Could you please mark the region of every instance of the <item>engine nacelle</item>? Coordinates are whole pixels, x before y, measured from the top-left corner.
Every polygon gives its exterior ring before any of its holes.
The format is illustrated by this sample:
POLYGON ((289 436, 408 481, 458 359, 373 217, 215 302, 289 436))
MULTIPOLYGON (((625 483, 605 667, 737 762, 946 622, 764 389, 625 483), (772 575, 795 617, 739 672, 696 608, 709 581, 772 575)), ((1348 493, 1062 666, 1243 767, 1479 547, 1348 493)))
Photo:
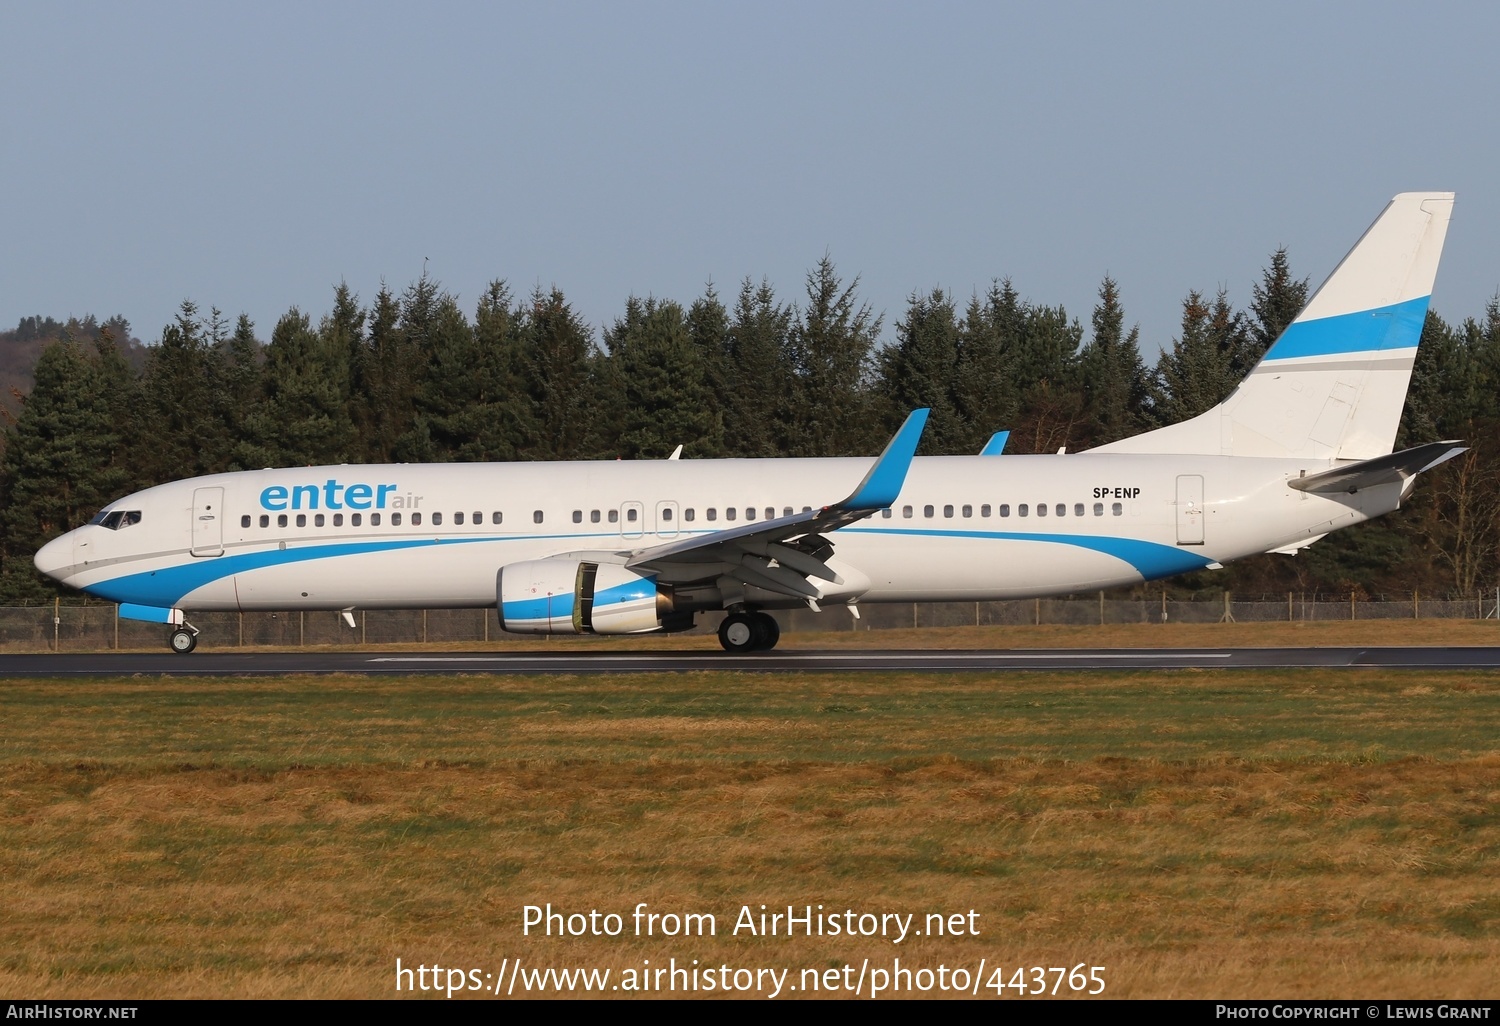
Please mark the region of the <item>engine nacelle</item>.
POLYGON ((498 611, 502 628, 510 632, 545 634, 631 634, 678 628, 674 615, 671 586, 658 583, 654 577, 639 574, 619 564, 593 562, 568 558, 553 558, 510 564, 500 569, 497 580, 498 611))

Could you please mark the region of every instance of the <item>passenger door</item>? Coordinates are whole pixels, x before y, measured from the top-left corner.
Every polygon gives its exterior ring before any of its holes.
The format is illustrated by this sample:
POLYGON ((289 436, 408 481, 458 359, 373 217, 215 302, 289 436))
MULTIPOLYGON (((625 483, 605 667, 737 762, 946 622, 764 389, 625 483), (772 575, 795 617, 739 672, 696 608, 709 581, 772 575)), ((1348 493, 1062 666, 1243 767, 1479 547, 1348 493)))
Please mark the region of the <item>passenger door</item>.
POLYGON ((215 557, 223 554, 223 517, 222 506, 224 489, 220 487, 195 488, 193 495, 192 545, 191 554, 196 557, 215 557))
POLYGON ((1177 501, 1176 505, 1177 541, 1179 545, 1204 545, 1204 513, 1203 500, 1204 490, 1203 477, 1199 475, 1179 475, 1177 479, 1177 501))

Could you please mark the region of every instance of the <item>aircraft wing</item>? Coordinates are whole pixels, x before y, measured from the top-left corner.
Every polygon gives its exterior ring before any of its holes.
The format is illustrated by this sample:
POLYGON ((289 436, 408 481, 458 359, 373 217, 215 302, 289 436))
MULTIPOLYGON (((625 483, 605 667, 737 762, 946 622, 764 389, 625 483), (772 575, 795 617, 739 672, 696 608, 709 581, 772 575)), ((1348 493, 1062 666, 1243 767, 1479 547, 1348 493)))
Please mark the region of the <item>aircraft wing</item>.
POLYGON ((985 456, 997 456, 1002 454, 1007 443, 1010 430, 996 431, 987 442, 978 455, 985 456))
POLYGON ((902 488, 930 410, 920 408, 911 413, 853 493, 841 501, 819 509, 676 540, 632 553, 625 566, 654 572, 667 579, 682 582, 726 575, 758 588, 813 601, 820 592, 806 580, 809 576, 841 585, 842 579, 826 563, 834 548, 822 534, 850 525, 894 503, 902 488))
POLYGON ((1316 493, 1353 493, 1365 488, 1385 484, 1402 483, 1465 451, 1467 447, 1460 441, 1439 441, 1298 478, 1289 479, 1287 483, 1292 489, 1316 493))

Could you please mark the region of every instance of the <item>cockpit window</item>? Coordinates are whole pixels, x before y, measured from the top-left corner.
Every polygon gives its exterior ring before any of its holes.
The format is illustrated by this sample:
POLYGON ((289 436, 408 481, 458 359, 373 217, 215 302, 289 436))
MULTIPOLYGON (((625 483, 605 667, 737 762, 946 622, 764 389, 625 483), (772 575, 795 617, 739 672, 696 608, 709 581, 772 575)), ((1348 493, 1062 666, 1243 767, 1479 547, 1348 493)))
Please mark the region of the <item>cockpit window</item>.
POLYGON ((115 510, 106 512, 102 511, 89 522, 92 525, 102 526, 111 530, 119 530, 136 524, 141 521, 141 511, 115 510))

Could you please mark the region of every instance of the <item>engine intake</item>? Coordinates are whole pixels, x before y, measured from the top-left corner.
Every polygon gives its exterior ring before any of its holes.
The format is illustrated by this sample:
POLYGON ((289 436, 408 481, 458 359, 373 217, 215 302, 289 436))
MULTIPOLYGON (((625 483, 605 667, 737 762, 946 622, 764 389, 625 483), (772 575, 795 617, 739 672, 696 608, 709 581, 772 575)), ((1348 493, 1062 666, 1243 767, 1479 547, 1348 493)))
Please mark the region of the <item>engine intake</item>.
MULTIPOLYGON (((497 578, 497 604, 501 626, 508 632, 542 634, 631 634, 683 628, 682 616, 674 615, 672 586, 659 583, 654 576, 641 575, 621 565, 564 558, 553 558, 510 564, 500 569, 497 578)), ((686 626, 691 626, 691 614, 686 614, 686 626)))

